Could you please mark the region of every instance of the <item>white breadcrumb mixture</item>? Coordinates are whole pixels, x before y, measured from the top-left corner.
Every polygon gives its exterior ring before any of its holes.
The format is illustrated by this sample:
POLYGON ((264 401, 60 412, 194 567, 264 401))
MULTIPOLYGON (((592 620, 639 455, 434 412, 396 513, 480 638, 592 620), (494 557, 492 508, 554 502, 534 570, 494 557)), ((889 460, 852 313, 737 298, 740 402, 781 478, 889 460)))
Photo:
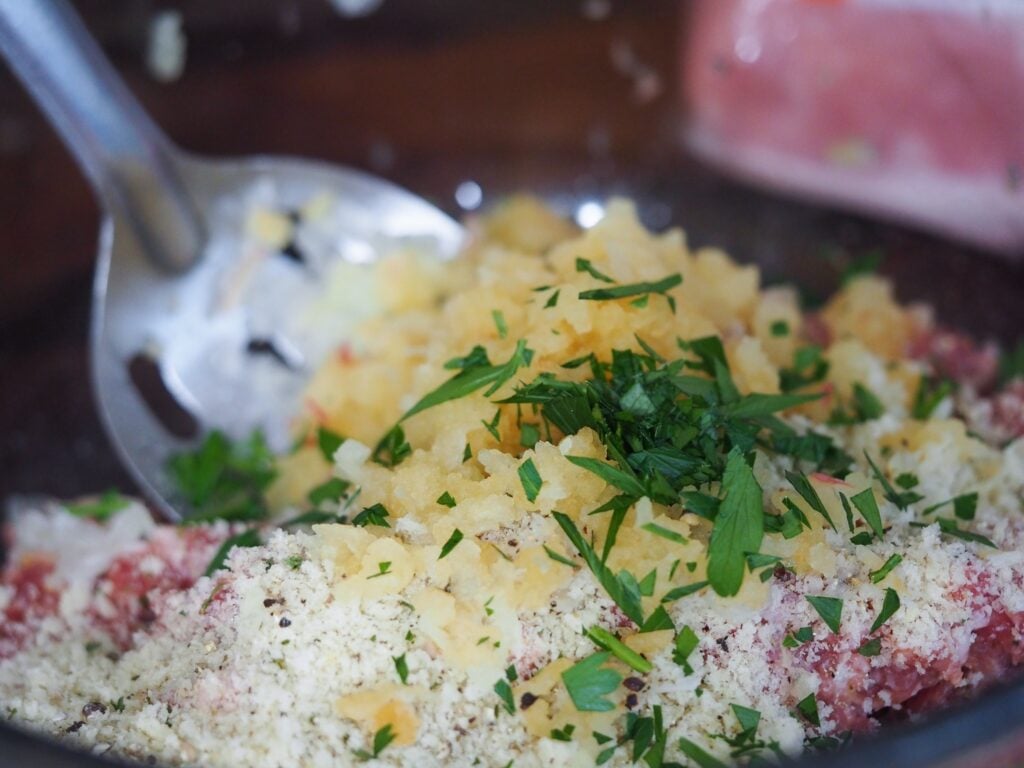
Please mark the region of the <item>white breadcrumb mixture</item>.
POLYGON ((50 507, 23 512, 10 526, 13 543, 0 602, 9 619, 26 593, 13 576, 43 558, 60 605, 23 631, 0 633, 0 698, 10 721, 93 750, 176 765, 224 767, 455 766, 626 766, 635 763, 628 724, 657 712, 666 731, 664 760, 692 766, 684 750, 689 743, 728 763, 742 730, 736 705, 758 711, 759 755, 797 754, 826 737, 873 730, 884 713, 914 716, 990 681, 1021 661, 1024 615, 1024 439, 996 448, 970 434, 945 397, 926 419, 911 418, 915 392, 928 366, 905 353, 929 320, 897 304, 886 281, 869 276, 849 283, 815 318, 804 315, 792 289, 760 289, 757 268, 738 265, 717 249, 689 250, 680 231, 651 235, 627 202, 611 202, 604 220, 582 233, 530 201, 519 199, 471 225, 468 253, 444 268, 399 255, 381 262, 362 299, 386 308, 316 374, 305 401, 304 426, 329 428, 348 438, 327 462, 313 439, 279 459, 280 477, 267 495, 283 517, 303 510, 309 490, 332 477, 351 483, 345 497, 325 508, 349 514, 379 504, 389 512, 386 525, 323 524, 290 533, 266 526, 264 545, 232 549, 224 569, 200 577, 213 552, 238 526, 156 527, 135 504, 101 525, 50 507), (846 477, 833 477, 758 448, 753 466, 767 516, 798 509, 810 522, 796 537, 766 533, 759 553, 779 559, 745 573, 739 594, 724 599, 705 585, 711 522, 641 497, 627 511, 606 565, 650 582, 641 604, 644 618, 665 607, 674 628, 639 633, 591 572, 552 515, 559 511, 599 548, 608 535, 609 515, 589 515, 620 492, 568 457, 608 461, 607 448, 591 428, 529 439, 514 407, 495 403, 543 372, 579 382, 588 372, 562 363, 592 352, 602 359, 643 342, 667 359, 679 358, 679 341, 718 335, 738 391, 775 394, 816 321, 825 327, 823 398, 793 408, 782 418, 791 428, 830 436, 854 461, 846 477), (530 360, 494 393, 472 392, 401 421, 412 452, 392 468, 373 461, 371 447, 422 396, 452 376, 443 364, 482 344, 493 363, 508 360, 521 340, 533 351, 530 360), (599 649, 585 632, 605 628, 653 666, 640 673, 613 655, 604 664, 622 683, 605 695, 609 711, 579 711, 562 675, 599 649), (681 274, 668 296, 592 301, 583 291, 681 274), (120 598, 112 562, 134 552, 132 579, 166 580, 141 606, 120 598), (885 536, 851 541, 870 530, 859 513, 848 518, 840 500, 872 488, 885 536), (961 534, 988 537, 995 547, 942 532, 934 517, 953 518, 952 498, 977 493, 976 514, 953 521, 961 534), (852 408, 858 386, 868 388, 880 410, 850 426, 835 425, 835 409, 852 408), (900 510, 870 470, 867 452, 890 484, 902 478, 923 498, 900 510), (802 469, 837 527, 832 531, 786 477, 802 469), (843 601, 835 632, 807 597, 843 601), (529 496, 523 479, 527 461, 542 481, 529 496), (676 646, 686 627, 698 641, 688 656, 676 646), (662 603, 667 592, 689 588, 685 596, 662 603), (174 588, 170 570, 192 586, 174 588))
MULTIPOLYGON (((371 748, 375 709, 399 703, 396 722, 415 721, 415 743, 389 745, 373 764, 412 766, 537 766, 592 765, 596 749, 533 735, 520 710, 509 715, 492 687, 501 674, 479 679, 439 651, 426 618, 414 607, 425 589, 445 587, 430 576, 415 576, 400 592, 345 601, 324 532, 315 534, 274 532, 266 546, 233 550, 227 569, 167 598, 158 627, 137 635, 132 650, 87 648, 88 621, 79 611, 53 619, 40 641, 0 664, 0 691, 13 721, 54 733, 85 722, 64 738, 105 751, 172 764, 221 766, 268 765, 336 766, 359 763, 354 752, 371 748), (339 714, 339 702, 355 694, 381 691, 358 703, 367 710, 356 718, 339 714), (394 659, 404 656, 409 672, 404 686, 398 678, 394 659), (82 715, 89 702, 107 702, 106 712, 82 715)), ((974 629, 986 623, 991 610, 1024 611, 1024 555, 1019 550, 1024 528, 1015 514, 1024 482, 1024 443, 1007 450, 987 481, 965 464, 932 473, 924 490, 939 497, 970 488, 983 488, 976 527, 1002 545, 999 552, 941 538, 936 526, 918 529, 886 501, 882 507, 891 528, 883 544, 854 547, 843 534, 826 533, 818 553, 817 572, 762 584, 750 577, 738 598, 724 600, 707 590, 671 604, 669 613, 677 627, 689 626, 701 640, 688 675, 672 658, 671 643, 649 655, 654 667, 632 707, 640 712, 660 703, 670 735, 668 757, 686 762, 673 745, 682 735, 722 758, 729 756, 723 742, 708 736, 738 732, 730 703, 760 710, 759 737, 794 755, 801 750, 807 727, 792 711, 796 702, 823 685, 813 668, 820 652, 855 651, 864 641, 887 586, 897 586, 903 603, 882 632, 883 653, 871 659, 849 653, 830 686, 863 685, 864 666, 886 668, 909 649, 918 663, 966 658, 974 629), (844 599, 842 633, 833 637, 804 598, 806 594, 839 596, 844 599), (795 652, 782 646, 784 635, 804 626, 813 626, 815 639, 795 652), (904 559, 883 583, 872 584, 867 573, 896 552, 904 559), (984 575, 987 584, 982 600, 962 592, 984 575)), ((539 609, 506 617, 496 608, 481 626, 506 624, 504 658, 518 667, 521 680, 512 686, 519 708, 524 677, 560 658, 579 659, 594 651, 582 630, 596 624, 614 629, 616 621, 611 602, 587 569, 580 569, 539 609)), ((552 538, 551 522, 539 513, 530 513, 487 538, 504 543, 506 554, 552 538)), ((757 468, 767 499, 786 487, 783 463, 758 456, 757 468)), ((107 540, 89 543, 125 547, 124 530, 140 528, 137 506, 105 530, 107 540)), ((808 546, 799 539, 771 541, 766 553, 808 546)), ((888 705, 884 685, 865 704, 865 711, 888 705)), ((824 732, 829 732, 830 706, 818 703, 824 732)), ((630 765, 627 746, 607 764, 630 765)), ((51 510, 48 522, 58 524, 67 515, 51 510)), ((47 542, 32 539, 34 550, 47 551, 47 542)))

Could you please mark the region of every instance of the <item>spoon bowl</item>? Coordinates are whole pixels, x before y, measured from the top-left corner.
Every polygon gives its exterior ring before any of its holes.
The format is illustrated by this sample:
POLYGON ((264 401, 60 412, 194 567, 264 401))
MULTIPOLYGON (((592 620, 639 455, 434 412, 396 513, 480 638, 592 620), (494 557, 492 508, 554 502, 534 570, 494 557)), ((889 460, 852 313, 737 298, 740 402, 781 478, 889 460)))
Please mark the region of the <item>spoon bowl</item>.
POLYGON ((187 505, 175 494, 166 470, 169 459, 215 428, 238 440, 260 430, 274 449, 287 448, 290 422, 298 412, 303 388, 331 345, 330 333, 301 332, 288 321, 289 311, 315 299, 325 275, 293 253, 286 260, 246 253, 239 245, 248 199, 254 189, 269 188, 276 210, 293 213, 317 195, 331 198, 333 220, 327 241, 321 244, 335 260, 366 262, 409 245, 445 257, 454 254, 464 234, 461 226, 434 206, 389 182, 358 171, 302 159, 263 157, 218 160, 196 157, 178 150, 144 113, 65 0, 0 0, 0 50, 70 149, 91 182, 104 210, 94 284, 90 342, 93 383, 103 423, 116 451, 152 505, 168 520, 187 518, 187 505), (263 268, 261 300, 245 302, 245 284, 263 268))

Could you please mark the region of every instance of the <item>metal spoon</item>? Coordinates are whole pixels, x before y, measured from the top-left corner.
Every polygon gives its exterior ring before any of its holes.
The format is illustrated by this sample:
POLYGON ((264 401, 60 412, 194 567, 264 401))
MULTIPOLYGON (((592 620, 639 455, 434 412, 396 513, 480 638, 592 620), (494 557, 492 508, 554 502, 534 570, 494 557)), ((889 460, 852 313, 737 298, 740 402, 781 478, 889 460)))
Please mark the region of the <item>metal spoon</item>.
MULTIPOLYGON (((250 331, 261 319, 237 310, 225 314, 219 300, 231 259, 204 258, 204 248, 223 224, 214 212, 221 203, 260 182, 274 184, 281 207, 294 209, 324 190, 334 197, 339 252, 365 261, 410 240, 447 256, 456 250, 464 234, 459 224, 423 200, 383 180, 352 170, 300 159, 259 157, 222 160, 202 159, 178 150, 145 114, 66 0, 0 0, 0 50, 73 154, 92 185, 104 211, 94 285, 91 336, 92 381, 105 428, 118 454, 145 494, 169 520, 182 519, 183 507, 167 480, 166 465, 170 455, 190 447, 203 432, 217 428, 238 439, 259 428, 280 448, 315 360, 304 358, 302 347, 286 337, 252 339, 250 331)), ((315 287, 318 276, 309 273, 304 280, 315 287)))

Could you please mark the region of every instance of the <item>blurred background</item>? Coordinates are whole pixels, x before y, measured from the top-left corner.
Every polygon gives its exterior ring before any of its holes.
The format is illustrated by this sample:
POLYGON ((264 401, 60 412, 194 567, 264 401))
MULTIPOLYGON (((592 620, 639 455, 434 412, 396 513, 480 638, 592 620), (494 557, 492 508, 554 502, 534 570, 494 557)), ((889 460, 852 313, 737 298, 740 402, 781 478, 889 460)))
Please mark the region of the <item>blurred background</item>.
MULTIPOLYGON (((1024 14, 1024 3, 974 0, 880 3, 869 0, 563 0, 448 0, 437 4, 411 0, 78 0, 76 6, 145 107, 177 144, 196 153, 305 155, 367 170, 397 182, 459 216, 486 206, 512 191, 536 192, 585 225, 611 193, 637 197, 644 220, 652 227, 683 226, 692 244, 719 244, 741 260, 761 263, 766 280, 795 279, 812 299, 827 294, 846 271, 871 263, 895 279, 901 298, 935 302, 950 324, 1008 343, 1020 337, 1024 272, 1011 257, 1024 252, 1024 14)), ((73 161, 11 75, 0 68, 0 499, 15 491, 69 496, 127 484, 93 411, 85 350, 90 285, 100 212, 73 161)))

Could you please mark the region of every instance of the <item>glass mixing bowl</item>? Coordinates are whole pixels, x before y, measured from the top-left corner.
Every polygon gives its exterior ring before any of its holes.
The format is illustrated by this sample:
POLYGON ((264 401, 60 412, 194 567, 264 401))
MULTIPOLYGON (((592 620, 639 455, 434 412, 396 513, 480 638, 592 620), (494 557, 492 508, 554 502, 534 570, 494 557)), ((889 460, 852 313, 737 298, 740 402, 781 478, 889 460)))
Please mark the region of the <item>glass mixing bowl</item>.
MULTIPOLYGON (((266 153, 310 156, 369 170, 398 182, 456 215, 470 213, 513 191, 534 192, 585 224, 611 194, 637 198, 644 221, 654 227, 683 226, 692 245, 717 244, 741 260, 760 264, 766 282, 791 280, 813 297, 827 296, 848 264, 880 254, 880 271, 893 279, 901 300, 931 302, 947 323, 981 337, 1014 343, 1024 326, 1024 267, 935 237, 741 186, 696 161, 683 150, 684 111, 679 64, 690 11, 686 3, 597 0, 563 3, 454 0, 441 4, 307 0, 250 0, 242 6, 189 0, 177 4, 188 44, 184 72, 167 82, 168 69, 145 67, 155 30, 152 4, 139 0, 82 2, 77 4, 155 119, 186 149, 218 155, 266 153)), ((90 193, 67 155, 9 76, 0 81, 0 195, 6 213, 0 234, 0 499, 29 492, 67 497, 130 485, 106 442, 91 401, 85 348, 91 274, 98 218, 90 193)), ((917 724, 894 724, 839 754, 808 756, 808 765, 1011 766, 1024 760, 1024 685, 1011 683, 917 724)), ((92 765, 98 761, 0 725, 0 765, 92 765)))

